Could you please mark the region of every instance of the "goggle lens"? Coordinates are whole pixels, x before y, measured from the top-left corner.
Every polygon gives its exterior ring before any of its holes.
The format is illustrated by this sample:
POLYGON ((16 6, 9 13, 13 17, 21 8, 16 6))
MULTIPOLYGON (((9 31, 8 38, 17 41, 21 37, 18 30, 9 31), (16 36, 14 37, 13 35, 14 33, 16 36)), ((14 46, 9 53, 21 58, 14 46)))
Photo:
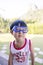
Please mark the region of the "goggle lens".
POLYGON ((27 33, 28 29, 27 31, 27 27, 22 27, 14 26, 12 29, 12 31, 17 32, 21 32, 22 30, 23 33, 27 33))

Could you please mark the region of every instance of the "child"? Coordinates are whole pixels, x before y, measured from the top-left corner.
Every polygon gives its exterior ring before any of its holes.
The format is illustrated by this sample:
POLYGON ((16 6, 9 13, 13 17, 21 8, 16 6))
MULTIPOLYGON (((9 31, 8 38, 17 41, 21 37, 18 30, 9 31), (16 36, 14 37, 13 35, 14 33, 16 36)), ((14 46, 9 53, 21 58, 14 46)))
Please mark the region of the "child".
POLYGON ((25 22, 21 20, 17 20, 13 22, 10 27, 10 31, 13 36, 14 36, 15 40, 14 41, 10 43, 10 52, 9 56, 8 65, 29 65, 29 49, 30 51, 31 59, 32 63, 31 61, 32 65, 34 65, 34 54, 31 42, 31 40, 27 39, 25 36, 28 30, 27 31, 27 26, 25 22))

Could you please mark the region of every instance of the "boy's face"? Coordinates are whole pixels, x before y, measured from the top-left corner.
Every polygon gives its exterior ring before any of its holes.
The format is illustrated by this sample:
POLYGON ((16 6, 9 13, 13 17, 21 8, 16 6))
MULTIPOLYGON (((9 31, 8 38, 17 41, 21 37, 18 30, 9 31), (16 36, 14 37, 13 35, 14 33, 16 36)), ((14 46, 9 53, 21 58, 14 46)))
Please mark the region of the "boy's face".
POLYGON ((16 30, 13 31, 13 36, 17 39, 23 39, 25 37, 25 33, 23 32, 25 32, 25 28, 22 27, 18 27, 14 29, 16 30))
POLYGON ((18 32, 14 32, 13 30, 13 36, 17 39, 23 39, 25 37, 25 33, 21 32, 23 31, 18 32))

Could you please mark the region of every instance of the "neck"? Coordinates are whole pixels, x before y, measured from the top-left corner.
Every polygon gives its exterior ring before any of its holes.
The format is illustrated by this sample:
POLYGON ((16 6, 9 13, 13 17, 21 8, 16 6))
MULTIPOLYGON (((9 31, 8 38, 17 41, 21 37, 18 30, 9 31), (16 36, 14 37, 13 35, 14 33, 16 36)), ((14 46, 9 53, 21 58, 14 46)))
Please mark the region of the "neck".
POLYGON ((23 46, 25 42, 25 37, 24 39, 18 40, 16 40, 16 47, 22 47, 23 46))

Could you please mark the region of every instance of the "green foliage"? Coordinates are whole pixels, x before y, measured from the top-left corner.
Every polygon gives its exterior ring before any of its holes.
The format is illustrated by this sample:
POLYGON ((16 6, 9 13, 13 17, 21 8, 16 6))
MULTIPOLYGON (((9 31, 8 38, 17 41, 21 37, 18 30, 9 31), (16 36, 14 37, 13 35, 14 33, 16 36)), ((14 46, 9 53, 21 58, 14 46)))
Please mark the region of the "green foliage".
MULTIPOLYGON (((42 24, 36 20, 28 20, 30 21, 26 21, 28 28, 28 33, 31 34, 43 34, 43 22, 42 24)), ((12 22, 9 21, 11 20, 6 19, 5 21, 3 17, 2 19, 0 16, 0 34, 1 32, 4 33, 8 33, 10 31, 9 28, 9 27, 12 22)))
POLYGON ((3 20, 5 19, 0 17, 0 32, 5 33, 5 32, 9 32, 9 20, 3 20))
POLYGON ((28 24, 28 31, 29 29, 28 33, 31 34, 43 34, 43 24, 33 23, 35 24, 28 24))

